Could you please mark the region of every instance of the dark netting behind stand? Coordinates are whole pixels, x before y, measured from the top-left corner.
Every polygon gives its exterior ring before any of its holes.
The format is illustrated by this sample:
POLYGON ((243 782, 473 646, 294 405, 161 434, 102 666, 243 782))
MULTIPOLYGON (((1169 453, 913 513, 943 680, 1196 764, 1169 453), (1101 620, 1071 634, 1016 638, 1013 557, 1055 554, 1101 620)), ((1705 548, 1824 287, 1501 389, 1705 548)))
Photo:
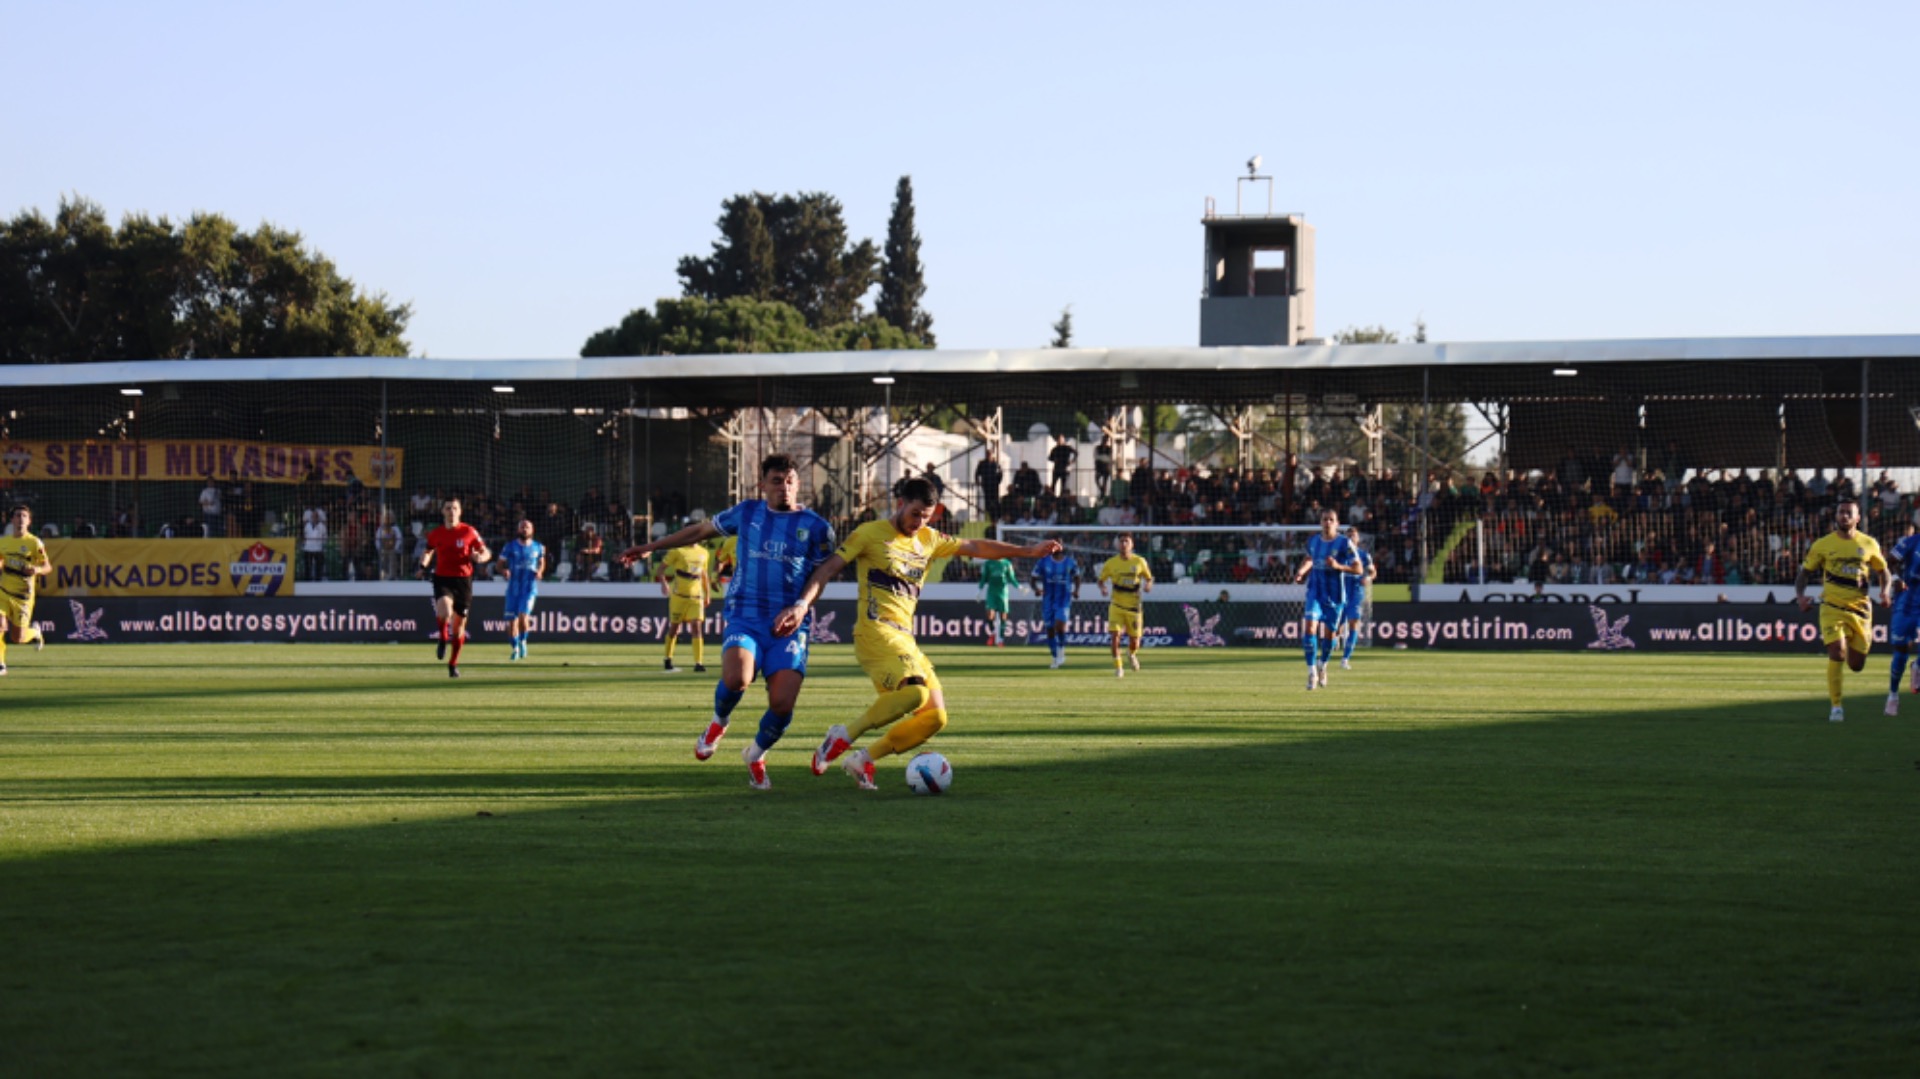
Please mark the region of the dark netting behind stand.
MULTIPOLYGON (((458 494, 491 540, 503 537, 523 511, 576 573, 618 575, 607 559, 640 532, 659 532, 752 494, 755 462, 778 449, 801 462, 803 498, 842 523, 888 509, 875 466, 903 436, 924 425, 978 439, 1043 419, 1051 429, 1117 423, 1124 446, 1111 487, 1058 506, 998 497, 999 516, 1047 511, 1085 525, 1122 510, 1152 524, 1305 524, 1322 503, 1363 524, 1385 565, 1384 580, 1526 577, 1541 553, 1569 577, 1591 573, 1595 554, 1617 576, 1701 563, 1708 542, 1738 554, 1726 579, 1779 580, 1832 501, 1797 493, 1818 469, 1858 484, 1863 367, 1868 411, 1865 444, 1874 469, 1920 469, 1920 374, 1912 360, 1851 358, 1587 363, 1568 376, 1546 345, 1538 362, 1347 367, 1276 349, 1273 369, 1045 369, 1030 352, 999 369, 919 358, 885 385, 870 374, 812 374, 823 365, 796 356, 793 375, 515 381, 509 394, 492 381, 363 378, 144 383, 137 398, 115 386, 9 387, 0 408, 0 485, 62 532, 155 534, 210 526, 237 533, 300 536, 310 509, 328 513, 328 576, 379 574, 370 539, 385 511, 409 532, 434 520, 431 503, 458 494), (1424 457, 1420 418, 1459 405, 1483 436, 1465 458, 1424 457), (216 523, 201 511, 204 466, 213 466, 222 503, 216 523), (155 454, 146 474, 107 466, 137 445, 155 454), (400 474, 383 488, 376 463, 384 446, 400 474), (1144 489, 1128 462, 1156 446, 1144 489), (261 456, 247 475, 225 473, 251 450, 261 456), (1303 465, 1289 489, 1283 479, 1289 450, 1303 465), (1429 476, 1430 506, 1416 513, 1421 473, 1429 476), (319 480, 307 476, 318 450, 330 454, 319 480), (340 471, 341 453, 360 470, 350 483, 340 471)), ((954 525, 980 522, 991 508, 970 482, 977 453, 942 460, 954 525)), ((1886 539, 1910 510, 1904 495, 1870 503, 1869 525, 1886 539)), ((1092 446, 1082 442, 1075 482, 1091 493, 1092 446)))

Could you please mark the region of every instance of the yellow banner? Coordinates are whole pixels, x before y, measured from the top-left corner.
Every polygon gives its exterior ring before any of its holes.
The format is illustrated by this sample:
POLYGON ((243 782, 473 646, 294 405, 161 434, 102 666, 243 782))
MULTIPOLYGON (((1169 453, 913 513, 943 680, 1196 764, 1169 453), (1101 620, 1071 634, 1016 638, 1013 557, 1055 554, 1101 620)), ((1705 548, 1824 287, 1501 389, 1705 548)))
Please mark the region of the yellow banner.
POLYGON ((0 446, 0 475, 19 480, 122 481, 136 479, 177 480, 242 480, 286 484, 314 482, 329 486, 345 486, 356 476, 366 487, 400 487, 405 450, 375 446, 204 440, 166 440, 162 441, 12 441, 0 446))
POLYGON ((295 591, 293 538, 256 540, 234 539, 52 539, 45 541, 54 572, 42 580, 42 595, 95 596, 291 596, 295 591))

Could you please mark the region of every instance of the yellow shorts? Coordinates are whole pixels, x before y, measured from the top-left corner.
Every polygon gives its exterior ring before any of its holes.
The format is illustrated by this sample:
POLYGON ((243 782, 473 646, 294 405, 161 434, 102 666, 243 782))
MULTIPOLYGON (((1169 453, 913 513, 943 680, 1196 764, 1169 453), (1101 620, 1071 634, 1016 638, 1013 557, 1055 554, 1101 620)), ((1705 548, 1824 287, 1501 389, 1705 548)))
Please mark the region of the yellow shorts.
POLYGON ((1126 609, 1110 606, 1107 617, 1110 633, 1122 634, 1135 638, 1142 636, 1143 630, 1143 618, 1139 609, 1126 609))
POLYGON ((1851 651, 1864 655, 1869 652, 1871 643, 1871 625, 1870 616, 1864 616, 1823 604, 1820 609, 1819 621, 1822 642, 1829 645, 1837 641, 1844 641, 1851 651))
POLYGON ((854 634, 855 656, 863 671, 869 676, 878 692, 890 692, 898 688, 909 678, 918 677, 924 680, 930 692, 939 692, 940 684, 933 665, 910 635, 883 627, 869 627, 864 624, 854 634))
POLYGON ((669 624, 674 625, 704 622, 705 605, 701 600, 685 599, 676 596, 669 599, 669 624))
POLYGON ((25 627, 31 625, 34 602, 33 598, 22 599, 0 591, 0 619, 4 619, 6 624, 11 627, 25 627))

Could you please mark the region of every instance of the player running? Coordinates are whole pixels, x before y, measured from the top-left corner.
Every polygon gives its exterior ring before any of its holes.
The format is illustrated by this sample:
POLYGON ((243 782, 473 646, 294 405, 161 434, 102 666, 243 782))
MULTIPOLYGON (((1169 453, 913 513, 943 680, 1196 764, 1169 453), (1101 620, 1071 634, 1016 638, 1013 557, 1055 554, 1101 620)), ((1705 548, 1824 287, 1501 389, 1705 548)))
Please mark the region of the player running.
POLYGON ((985 610, 989 635, 987 643, 990 647, 1005 647, 1005 637, 1011 633, 1009 596, 1010 590, 1017 585, 1017 574, 1010 560, 994 559, 981 563, 979 588, 985 610))
POLYGON ((1308 670, 1307 689, 1326 688, 1327 670, 1333 646, 1333 631, 1346 609, 1348 578, 1362 572, 1353 543, 1340 533, 1338 513, 1329 507, 1320 514, 1320 531, 1308 539, 1306 557, 1296 571, 1294 582, 1307 584, 1303 616, 1303 643, 1308 670))
POLYGON ((1813 603, 1805 593, 1815 572, 1821 573, 1820 632, 1828 656, 1827 681, 1830 703, 1829 722, 1843 722, 1843 666, 1857 672, 1864 669, 1871 640, 1871 611, 1870 586, 1880 585, 1884 602, 1890 598, 1891 587, 1887 582, 1888 565, 1876 540, 1857 529, 1860 513, 1857 501, 1845 500, 1834 507, 1834 530, 1812 543, 1795 581, 1795 600, 1804 613, 1813 603))
POLYGON ((44 636, 31 619, 39 578, 53 572, 43 540, 31 533, 32 511, 24 505, 13 508, 5 535, 0 535, 0 676, 8 673, 4 661, 8 639, 15 644, 33 643, 36 652, 44 647, 44 636))
POLYGON ((761 463, 759 488, 763 498, 742 502, 716 516, 649 543, 631 547, 619 559, 629 565, 658 549, 687 550, 719 534, 739 539, 736 550, 745 552, 725 596, 727 629, 722 645, 722 675, 716 686, 713 717, 695 745, 696 760, 710 759, 757 668, 766 673, 768 707, 761 719, 757 736, 741 752, 754 789, 770 789, 763 758, 789 727, 807 669, 809 620, 802 620, 776 633, 776 620, 794 601, 812 572, 831 555, 835 538, 830 524, 818 514, 797 504, 799 474, 791 456, 773 453, 761 463))
POLYGON ((1370 554, 1361 543, 1359 528, 1349 525, 1345 530, 1345 534, 1352 545, 1362 570, 1358 578, 1347 582, 1346 604, 1342 616, 1342 627, 1340 633, 1342 650, 1341 670, 1350 670, 1352 656, 1355 649, 1364 617, 1367 592, 1377 577, 1377 568, 1370 554))
POLYGON ((527 654, 527 639, 540 581, 547 569, 546 551, 543 544, 534 538, 534 527, 529 519, 522 517, 516 525, 516 537, 505 544, 499 554, 496 570, 507 574, 504 614, 510 622, 510 661, 524 659, 527 654))
POLYGON ((481 536, 472 526, 461 521, 462 505, 458 498, 450 498, 442 504, 443 524, 429 531, 425 539, 427 549, 419 565, 423 574, 432 566, 433 600, 439 631, 437 658, 447 660, 449 677, 460 678, 459 657, 467 637, 465 630, 471 603, 474 565, 492 560, 492 555, 481 536))
POLYGON ((1058 537, 1050 537, 1053 547, 1051 556, 1036 562, 1032 574, 1031 588, 1042 600, 1042 620, 1052 658, 1051 669, 1057 669, 1065 665, 1067 624, 1071 616, 1071 605, 1078 597, 1081 579, 1078 563, 1059 542, 1058 537))
POLYGON ((679 634, 684 629, 689 633, 693 648, 696 672, 704 672, 704 632, 705 606, 712 587, 710 568, 713 553, 704 545, 691 544, 672 548, 661 562, 658 577, 663 595, 668 598, 668 625, 665 642, 664 670, 669 673, 680 672, 674 663, 674 654, 679 634))
POLYGON ((1116 540, 1117 554, 1104 563, 1096 580, 1103 595, 1111 594, 1108 616, 1110 647, 1116 678, 1125 677, 1120 652, 1120 642, 1123 634, 1129 638, 1128 660, 1135 671, 1141 669, 1138 657, 1143 631, 1142 594, 1152 590, 1153 577, 1147 560, 1134 553, 1134 539, 1131 533, 1121 533, 1116 540))
POLYGON ((929 564, 955 555, 986 559, 1047 556, 1061 548, 1052 538, 1025 548, 986 538, 961 539, 927 527, 938 500, 932 483, 918 476, 900 484, 892 517, 861 525, 807 580, 793 604, 778 615, 773 630, 781 634, 800 626, 823 587, 851 562, 856 568, 860 596, 853 637, 856 657, 876 688, 878 698, 856 722, 831 726, 811 761, 815 774, 823 774, 829 762, 837 759, 863 790, 874 790, 874 761, 918 747, 947 726, 944 696, 936 672, 912 634, 913 617, 929 564), (870 748, 852 748, 862 735, 878 728, 889 728, 870 748))
MULTIPOLYGON (((1920 627, 1920 534, 1910 524, 1906 533, 1889 552, 1888 559, 1894 570, 1890 584, 1894 590, 1888 638, 1892 651, 1889 691, 1884 715, 1897 717, 1901 678, 1911 659, 1920 627)), ((1913 664, 1912 692, 1920 693, 1920 664, 1913 664)))

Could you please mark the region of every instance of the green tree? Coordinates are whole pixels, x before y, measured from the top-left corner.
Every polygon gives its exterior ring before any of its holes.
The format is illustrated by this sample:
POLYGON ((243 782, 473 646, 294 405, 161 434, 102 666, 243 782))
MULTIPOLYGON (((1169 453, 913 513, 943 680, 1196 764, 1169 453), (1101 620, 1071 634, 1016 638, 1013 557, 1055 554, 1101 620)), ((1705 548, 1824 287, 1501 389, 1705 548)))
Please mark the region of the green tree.
POLYGON ((721 301, 737 297, 781 301, 794 307, 812 328, 819 328, 856 322, 861 316, 860 301, 876 280, 879 254, 870 239, 850 244, 839 201, 821 192, 777 197, 755 192, 726 199, 717 225, 721 234, 708 258, 682 257, 677 268, 685 297, 721 301))
POLYGON ((115 231, 98 203, 64 198, 52 221, 33 209, 0 224, 0 363, 37 363, 151 359, 262 358, 337 355, 406 355, 410 347, 402 337, 412 309, 361 291, 324 256, 307 250, 300 235, 264 224, 247 234, 218 214, 196 214, 181 228, 164 217, 129 214, 115 231))
POLYGON ((1050 326, 1055 336, 1048 347, 1053 348, 1071 348, 1073 331, 1072 324, 1071 303, 1063 309, 1059 320, 1050 326))
POLYGON ((932 316, 919 307, 926 291, 920 253, 921 239, 916 230, 911 176, 902 176, 898 182, 884 250, 885 259, 881 274, 876 313, 880 318, 917 338, 930 348, 935 346, 935 338, 931 330, 932 316))
POLYGON ((741 296, 715 301, 693 296, 658 300, 654 309, 639 308, 629 313, 618 326, 595 333, 581 350, 582 357, 812 352, 915 348, 918 342, 899 329, 872 315, 816 331, 790 304, 741 296))

